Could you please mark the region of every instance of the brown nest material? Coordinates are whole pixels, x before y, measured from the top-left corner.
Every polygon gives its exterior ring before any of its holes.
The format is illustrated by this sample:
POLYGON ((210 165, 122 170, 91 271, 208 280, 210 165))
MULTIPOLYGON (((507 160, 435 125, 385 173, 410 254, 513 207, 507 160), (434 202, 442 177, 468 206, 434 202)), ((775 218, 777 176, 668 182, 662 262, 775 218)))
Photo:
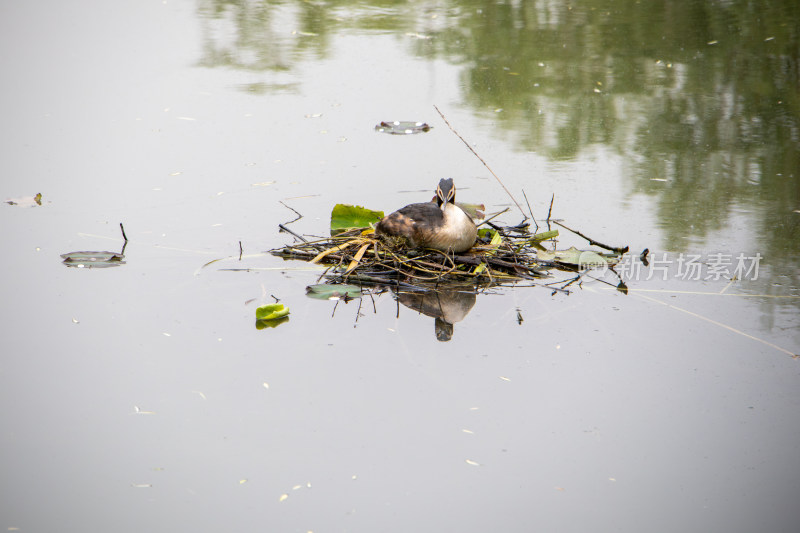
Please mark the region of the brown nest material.
MULTIPOLYGON (((492 229, 484 233, 467 253, 450 254, 434 250, 418 250, 408 249, 377 237, 369 230, 356 229, 340 233, 331 237, 312 241, 308 241, 283 226, 280 228, 292 234, 300 241, 269 252, 276 256, 327 265, 325 276, 337 282, 358 282, 396 285, 400 283, 421 288, 451 284, 493 285, 518 282, 522 280, 540 280, 551 275, 553 270, 574 273, 584 270, 573 264, 542 258, 545 249, 541 243, 558 235, 556 230, 535 235, 530 233, 527 224, 505 227, 490 224, 492 229)), ((628 249, 613 249, 618 255, 628 249)))

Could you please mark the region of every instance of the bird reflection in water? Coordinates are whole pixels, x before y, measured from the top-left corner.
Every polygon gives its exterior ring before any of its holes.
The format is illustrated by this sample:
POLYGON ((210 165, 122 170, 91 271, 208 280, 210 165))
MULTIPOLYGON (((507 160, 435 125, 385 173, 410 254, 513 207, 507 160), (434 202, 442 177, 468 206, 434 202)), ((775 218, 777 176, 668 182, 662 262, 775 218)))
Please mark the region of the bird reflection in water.
POLYGON ((400 292, 397 296, 398 301, 403 305, 424 315, 435 318, 435 333, 438 341, 450 341, 454 332, 454 324, 464 319, 475 305, 476 297, 474 290, 471 292, 455 290, 439 290, 437 291, 415 292, 400 292))

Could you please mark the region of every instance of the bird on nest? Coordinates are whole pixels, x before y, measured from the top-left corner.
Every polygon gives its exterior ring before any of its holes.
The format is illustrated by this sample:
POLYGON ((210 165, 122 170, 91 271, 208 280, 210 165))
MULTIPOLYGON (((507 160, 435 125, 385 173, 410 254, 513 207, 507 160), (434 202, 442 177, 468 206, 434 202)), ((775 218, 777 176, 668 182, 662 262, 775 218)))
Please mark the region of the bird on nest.
POLYGON ((405 244, 412 248, 428 248, 446 252, 459 253, 470 249, 477 240, 477 228, 471 217, 455 204, 455 195, 456 189, 452 179, 441 179, 436 190, 435 202, 410 204, 381 219, 375 226, 375 233, 396 244, 405 244))

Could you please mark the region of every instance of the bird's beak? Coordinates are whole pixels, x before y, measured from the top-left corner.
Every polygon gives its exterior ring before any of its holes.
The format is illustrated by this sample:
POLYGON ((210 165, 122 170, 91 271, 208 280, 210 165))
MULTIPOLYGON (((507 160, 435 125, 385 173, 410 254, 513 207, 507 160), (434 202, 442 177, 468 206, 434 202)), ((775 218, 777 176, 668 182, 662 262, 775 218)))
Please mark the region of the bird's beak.
POLYGON ((439 206, 442 211, 444 211, 447 203, 444 192, 440 187, 437 187, 436 193, 437 195, 437 199, 439 203, 439 206))

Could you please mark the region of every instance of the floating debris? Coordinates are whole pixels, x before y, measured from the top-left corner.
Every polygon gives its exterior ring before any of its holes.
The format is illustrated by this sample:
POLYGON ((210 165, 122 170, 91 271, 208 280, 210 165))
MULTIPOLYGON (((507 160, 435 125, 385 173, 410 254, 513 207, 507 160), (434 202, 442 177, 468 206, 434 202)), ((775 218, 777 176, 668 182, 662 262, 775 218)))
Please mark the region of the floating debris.
POLYGON ((116 267, 125 264, 124 258, 124 254, 128 241, 123 224, 119 223, 124 242, 121 250, 119 253, 104 251, 86 251, 70 252, 65 254, 61 254, 62 263, 69 267, 78 268, 103 268, 116 267))
POLYGON ((61 255, 62 261, 66 266, 76 268, 103 268, 116 267, 125 264, 124 255, 118 253, 103 251, 96 252, 94 251, 81 251, 77 252, 72 252, 61 255))
POLYGON ((400 135, 406 135, 422 133, 430 131, 433 127, 424 122, 402 121, 383 121, 374 127, 376 131, 389 134, 400 135))
POLYGON ((17 198, 10 198, 5 200, 5 203, 22 207, 34 207, 42 205, 42 193, 37 193, 36 195, 17 198))
POLYGON ((319 284, 306 287, 306 295, 311 298, 326 300, 348 300, 362 297, 362 292, 361 287, 353 285, 341 284, 334 285, 326 284, 319 284))

